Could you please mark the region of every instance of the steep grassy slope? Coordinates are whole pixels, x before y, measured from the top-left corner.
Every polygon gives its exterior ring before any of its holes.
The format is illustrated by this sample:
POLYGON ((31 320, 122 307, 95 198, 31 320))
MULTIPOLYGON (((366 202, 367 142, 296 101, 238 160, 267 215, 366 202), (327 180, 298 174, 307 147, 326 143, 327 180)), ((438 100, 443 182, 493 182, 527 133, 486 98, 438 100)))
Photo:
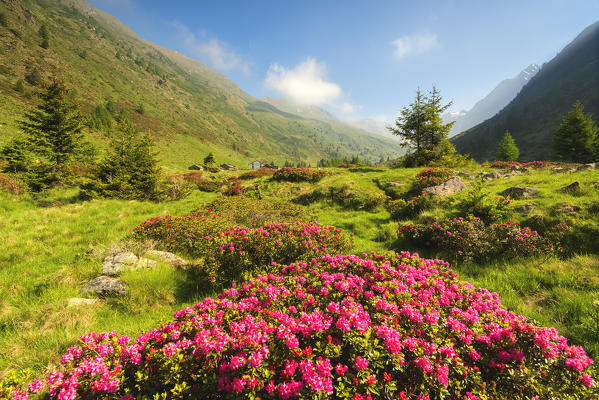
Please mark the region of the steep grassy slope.
POLYGON ((341 154, 348 155, 357 154, 366 159, 378 160, 382 156, 397 156, 400 148, 392 142, 345 127, 289 115, 274 108, 266 108, 221 74, 178 53, 141 39, 114 18, 92 7, 82 0, 6 0, 0 4, 0 13, 4 14, 7 24, 0 27, 0 123, 0 144, 19 131, 15 122, 22 116, 23 109, 33 105, 36 97, 32 95, 38 88, 30 77, 35 70, 45 79, 56 76, 72 87, 83 111, 88 114, 98 105, 110 99, 117 104, 117 110, 124 110, 141 129, 150 129, 158 143, 165 165, 182 167, 198 161, 210 150, 215 152, 217 161, 243 163, 257 157, 280 162, 285 160, 315 162, 319 159, 341 154), (49 34, 49 48, 43 48, 39 31, 44 24, 49 34), (18 80, 24 81, 23 90, 15 90, 18 80))
POLYGON ((542 67, 511 103, 495 116, 452 139, 458 150, 470 154, 478 160, 494 159, 497 146, 506 130, 510 131, 520 149, 521 160, 550 159, 552 155, 552 136, 559 126, 563 116, 578 99, 585 105, 585 111, 593 113, 596 121, 599 114, 599 22, 588 27, 553 59, 542 67))

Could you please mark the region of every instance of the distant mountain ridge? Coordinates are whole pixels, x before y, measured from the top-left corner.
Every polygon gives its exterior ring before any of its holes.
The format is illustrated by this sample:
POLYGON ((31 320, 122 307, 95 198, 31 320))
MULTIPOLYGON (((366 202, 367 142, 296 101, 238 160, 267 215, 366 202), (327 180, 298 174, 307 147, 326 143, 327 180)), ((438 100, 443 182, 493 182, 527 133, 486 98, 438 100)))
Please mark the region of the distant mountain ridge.
POLYGON ((506 130, 510 132, 520 150, 520 157, 523 161, 552 159, 552 137, 559 126, 563 117, 578 99, 585 105, 585 112, 593 113, 595 122, 599 122, 599 21, 585 29, 554 58, 542 66, 537 74, 526 84, 515 98, 498 114, 474 127, 454 137, 452 141, 460 152, 470 154, 478 160, 490 160, 494 158, 497 146, 506 130))
MULTIPOLYGON (((376 161, 382 156, 398 157, 402 150, 395 142, 347 125, 330 123, 319 119, 299 118, 249 95, 219 72, 177 52, 140 38, 126 26, 110 15, 95 8, 83 0, 1 0, 0 11, 7 18, 7 27, 0 26, 0 93, 2 100, 0 111, 0 145, 19 132, 16 121, 37 101, 32 94, 39 90, 39 84, 30 84, 26 78, 34 70, 47 80, 55 75, 73 89, 75 99, 84 113, 90 115, 95 107, 110 100, 117 104, 117 112, 125 112, 140 129, 151 131, 165 165, 179 168, 199 162, 211 150, 220 162, 244 164, 256 158, 282 163, 286 161, 314 163, 323 158, 359 155, 361 159, 376 161), (43 49, 38 31, 43 24, 49 32, 49 47, 43 49), (24 82, 24 91, 15 90, 19 81, 24 82)), ((91 136, 102 148, 103 135, 99 132, 91 132, 91 136)))
POLYGON ((539 70, 539 66, 535 64, 531 64, 517 75, 512 78, 503 80, 485 97, 477 102, 470 111, 464 111, 445 114, 443 117, 446 122, 456 121, 450 132, 450 136, 454 136, 490 118, 502 110, 508 104, 513 100, 520 91, 539 70))

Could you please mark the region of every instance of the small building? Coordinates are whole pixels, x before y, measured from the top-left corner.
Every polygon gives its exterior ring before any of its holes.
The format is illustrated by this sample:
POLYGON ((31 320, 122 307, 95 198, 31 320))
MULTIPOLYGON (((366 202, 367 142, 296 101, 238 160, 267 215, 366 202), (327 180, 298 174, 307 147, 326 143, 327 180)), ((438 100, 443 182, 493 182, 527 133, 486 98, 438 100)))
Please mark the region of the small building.
POLYGON ((189 165, 188 170, 193 170, 200 171, 204 170, 203 166, 196 164, 194 164, 190 166, 189 165))
POLYGON ((278 166, 275 165, 274 162, 272 162, 268 164, 264 164, 263 167, 274 169, 278 169, 278 166))
POLYGON ((263 167, 264 165, 262 162, 258 161, 254 161, 249 164, 248 169, 253 170, 259 169, 263 167))
POLYGON ((239 169, 235 166, 230 164, 221 164, 220 167, 222 170, 233 171, 237 170, 239 169))

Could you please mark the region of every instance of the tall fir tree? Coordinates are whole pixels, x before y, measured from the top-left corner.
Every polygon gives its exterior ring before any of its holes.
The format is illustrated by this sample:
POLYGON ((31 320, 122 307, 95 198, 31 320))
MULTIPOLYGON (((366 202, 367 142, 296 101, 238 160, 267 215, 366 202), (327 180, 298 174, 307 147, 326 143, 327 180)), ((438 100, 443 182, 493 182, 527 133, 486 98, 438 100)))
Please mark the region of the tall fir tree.
POLYGON ((41 95, 41 101, 34 110, 25 114, 25 120, 18 123, 25 134, 27 143, 32 152, 38 156, 42 162, 55 171, 62 172, 72 160, 81 143, 83 124, 83 119, 77 107, 71 99, 67 89, 61 82, 54 80, 41 95))
POLYGON ((514 140, 509 131, 506 131, 503 137, 498 146, 497 152, 496 156, 497 160, 504 161, 517 161, 519 157, 519 150, 514 140))
POLYGON ((205 165, 208 165, 215 164, 216 161, 215 160, 214 154, 212 152, 208 152, 210 153, 203 159, 205 165))
POLYGON ((456 149, 449 143, 448 136, 453 122, 445 124, 442 119, 442 113, 453 103, 442 105, 442 97, 434 85, 428 96, 423 95, 418 88, 414 102, 401 110, 394 127, 389 128, 392 134, 400 136, 402 145, 412 148, 413 152, 404 157, 404 165, 409 166, 423 165, 441 159, 444 155, 453 154, 456 149))
POLYGON ((578 100, 564 117, 560 126, 554 136, 554 148, 556 157, 560 160, 585 163, 594 161, 599 158, 598 150, 599 144, 599 139, 597 133, 598 129, 594 122, 590 113, 584 113, 584 105, 578 100))

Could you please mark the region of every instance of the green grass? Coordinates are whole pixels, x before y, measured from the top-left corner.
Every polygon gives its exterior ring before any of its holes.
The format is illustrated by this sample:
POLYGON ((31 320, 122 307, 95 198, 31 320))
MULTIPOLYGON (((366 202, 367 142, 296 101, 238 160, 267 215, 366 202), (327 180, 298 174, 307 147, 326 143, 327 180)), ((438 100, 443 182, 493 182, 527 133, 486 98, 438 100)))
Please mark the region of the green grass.
MULTIPOLYGON (((131 229, 148 217, 167 214, 179 215, 187 213, 200 204, 216 199, 218 194, 194 191, 188 199, 166 203, 112 200, 77 201, 77 189, 58 189, 33 197, 29 195, 18 197, 0 194, 0 350, 0 371, 28 367, 40 372, 59 362, 59 356, 83 334, 92 331, 115 331, 133 336, 171 318, 173 312, 217 291, 191 279, 186 273, 161 264, 154 270, 125 273, 122 278, 131 288, 124 298, 107 300, 93 306, 69 307, 67 301, 70 297, 86 297, 79 291, 83 285, 101 273, 102 258, 118 246, 133 246, 122 241, 131 229)), ((552 258, 543 259, 499 260, 481 264, 451 263, 462 279, 497 292, 506 307, 548 326, 556 326, 560 332, 595 356, 599 356, 599 334, 593 301, 599 300, 599 250, 592 245, 599 225, 599 214, 593 206, 597 201, 599 191, 591 185, 599 179, 599 171, 588 171, 572 174, 553 174, 549 171, 532 171, 526 174, 486 182, 485 187, 493 197, 511 185, 539 187, 539 196, 529 200, 519 200, 514 203, 535 202, 535 211, 551 219, 568 219, 587 250, 563 260, 552 258), (581 206, 582 210, 575 216, 563 216, 555 211, 555 203, 567 202, 581 206), (562 193, 558 189, 576 180, 582 184, 581 192, 573 195, 562 193)), ((370 211, 349 210, 329 200, 321 200, 309 205, 320 222, 333 225, 354 233, 354 253, 392 250, 417 250, 423 257, 443 257, 422 249, 406 247, 396 241, 396 224, 382 205, 370 211)), ((417 169, 386 169, 380 172, 352 172, 342 169, 330 169, 332 173, 317 184, 278 182, 265 178, 244 182, 244 185, 258 185, 264 199, 290 200, 317 187, 348 185, 359 191, 383 193, 372 180, 405 182, 402 191, 407 192, 417 169)), ((432 216, 442 218, 454 215, 456 202, 464 195, 459 194, 412 220, 416 223, 432 216)), ((530 215, 514 213, 511 220, 525 221, 530 215)), ((239 172, 220 172, 219 177, 239 175, 239 172)))

